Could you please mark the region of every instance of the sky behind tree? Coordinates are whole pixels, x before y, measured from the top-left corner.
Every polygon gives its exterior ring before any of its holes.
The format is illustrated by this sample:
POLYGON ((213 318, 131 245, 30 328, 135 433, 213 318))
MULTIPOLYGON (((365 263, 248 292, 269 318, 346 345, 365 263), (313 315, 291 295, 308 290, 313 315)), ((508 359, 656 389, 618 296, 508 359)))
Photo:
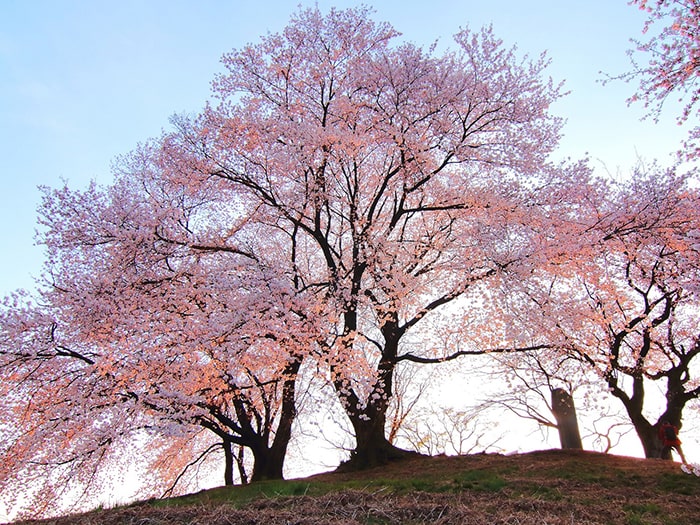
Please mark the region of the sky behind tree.
MULTIPOLYGON (((363 1, 260 0, 253 2, 214 0, 123 0, 119 2, 96 2, 92 0, 1 0, 0 5, 0 148, 2 187, 0 194, 0 292, 3 296, 18 288, 31 289, 41 272, 43 250, 33 244, 40 184, 55 187, 66 181, 72 188, 83 188, 93 179, 102 185, 111 182, 110 165, 115 158, 169 127, 168 118, 175 113, 197 113, 210 97, 210 83, 216 73, 223 71, 220 61, 222 54, 284 27, 298 7, 345 8, 360 5, 363 1)), ((676 111, 670 107, 660 122, 640 119, 646 114, 642 105, 626 105, 636 86, 620 82, 601 84, 606 75, 617 75, 629 70, 630 38, 640 38, 645 16, 625 0, 593 0, 586 2, 499 0, 443 0, 419 1, 379 0, 363 4, 375 7, 375 20, 390 22, 406 40, 427 46, 434 42, 442 48, 453 47, 452 36, 462 27, 478 28, 489 23, 508 46, 517 45, 520 54, 535 57, 546 51, 551 61, 549 73, 555 82, 563 81, 570 94, 551 109, 567 120, 559 156, 577 158, 590 155, 591 165, 605 173, 626 175, 639 158, 668 163, 687 131, 675 124, 676 111)))

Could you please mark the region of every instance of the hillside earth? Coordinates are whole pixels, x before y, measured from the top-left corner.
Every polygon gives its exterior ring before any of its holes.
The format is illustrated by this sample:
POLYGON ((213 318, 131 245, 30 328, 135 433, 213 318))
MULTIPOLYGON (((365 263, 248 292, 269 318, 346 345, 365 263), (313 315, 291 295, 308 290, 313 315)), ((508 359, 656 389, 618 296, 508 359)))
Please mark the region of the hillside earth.
POLYGON ((590 452, 553 450, 517 455, 488 454, 452 457, 415 457, 370 470, 348 473, 329 473, 283 482, 265 482, 239 487, 219 488, 180 498, 139 503, 130 506, 30 523, 46 525, 124 524, 271 525, 483 524, 536 525, 573 524, 666 524, 700 524, 700 478, 682 472, 678 463, 614 456, 590 452))

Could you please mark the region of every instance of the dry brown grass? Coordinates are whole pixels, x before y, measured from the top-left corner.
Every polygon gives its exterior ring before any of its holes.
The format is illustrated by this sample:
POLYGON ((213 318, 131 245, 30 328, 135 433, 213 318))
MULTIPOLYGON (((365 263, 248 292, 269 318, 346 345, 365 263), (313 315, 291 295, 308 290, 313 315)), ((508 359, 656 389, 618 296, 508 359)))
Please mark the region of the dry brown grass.
POLYGON ((240 488, 218 489, 166 502, 144 503, 128 507, 42 521, 41 525, 163 525, 167 524, 216 525, 266 525, 485 524, 524 525, 619 524, 638 525, 700 524, 700 478, 682 473, 678 464, 659 460, 646 460, 584 452, 547 451, 513 456, 483 455, 452 457, 412 458, 376 469, 351 473, 328 473, 286 483, 302 495, 283 497, 285 483, 275 485, 277 493, 262 490, 253 497, 239 498, 240 488))

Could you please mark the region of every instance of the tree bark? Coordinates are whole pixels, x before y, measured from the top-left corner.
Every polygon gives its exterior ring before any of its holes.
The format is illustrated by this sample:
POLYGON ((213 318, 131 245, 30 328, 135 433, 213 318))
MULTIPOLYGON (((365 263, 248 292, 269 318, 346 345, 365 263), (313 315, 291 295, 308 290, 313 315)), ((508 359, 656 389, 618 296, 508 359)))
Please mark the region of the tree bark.
POLYGON ((248 475, 245 464, 245 452, 246 448, 240 444, 238 447, 238 452, 235 456, 235 461, 237 466, 241 484, 245 485, 249 483, 248 475))
POLYGON ((349 415, 353 428, 356 440, 356 445, 349 460, 338 467, 337 471, 348 471, 361 470, 383 465, 395 460, 419 454, 395 446, 388 441, 385 434, 386 408, 381 404, 367 409, 358 414, 349 415))
POLYGON ((268 447, 269 432, 264 433, 258 447, 251 447, 254 455, 254 466, 251 481, 256 481, 274 479, 283 479, 283 468, 287 450, 291 435, 292 426, 297 414, 295 394, 296 378, 301 365, 301 359, 296 359, 289 364, 285 370, 285 379, 283 385, 282 402, 280 410, 279 420, 272 443, 268 447))
POLYGON ((578 425, 574 401, 571 395, 563 389, 558 388, 551 391, 552 397, 552 411, 557 421, 557 425, 562 449, 583 449, 578 425))
POLYGON ((659 423, 652 425, 647 422, 646 424, 639 424, 635 425, 635 430, 642 444, 646 458, 654 458, 668 460, 672 460, 671 449, 664 446, 658 435, 659 423))
POLYGON ((226 486, 230 486, 234 485, 233 473, 234 471, 234 455, 232 449, 233 443, 229 440, 225 439, 222 443, 222 445, 224 452, 225 463, 224 476, 224 483, 226 486))

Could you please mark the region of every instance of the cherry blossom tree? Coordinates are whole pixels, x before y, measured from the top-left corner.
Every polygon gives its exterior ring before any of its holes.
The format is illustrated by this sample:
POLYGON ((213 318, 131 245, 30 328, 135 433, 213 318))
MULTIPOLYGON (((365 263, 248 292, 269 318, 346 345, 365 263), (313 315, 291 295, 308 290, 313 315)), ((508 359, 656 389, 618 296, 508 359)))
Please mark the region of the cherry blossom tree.
POLYGON ((528 324, 564 356, 574 357, 597 373, 611 394, 621 402, 640 440, 647 457, 671 458, 657 437, 658 426, 665 419, 680 427, 684 407, 700 395, 697 368, 700 345, 700 327, 697 319, 700 224, 698 214, 700 194, 689 175, 678 175, 675 169, 647 168, 641 167, 630 181, 608 186, 606 199, 600 192, 591 202, 587 231, 581 234, 581 242, 590 244, 589 252, 580 251, 581 256, 552 261, 549 271, 543 266, 520 296, 523 302, 511 295, 509 308, 520 311, 522 327, 528 324), (653 399, 648 392, 651 384, 663 392, 661 399, 653 399))
MULTIPOLYGON (((679 124, 686 123, 692 116, 697 117, 696 105, 700 97, 700 86, 696 83, 700 70, 700 3, 696 0, 633 0, 629 3, 648 13, 649 17, 643 31, 647 38, 643 41, 636 41, 636 52, 646 59, 644 63, 637 62, 634 53, 629 53, 633 61, 633 70, 622 78, 639 80, 639 88, 630 101, 641 100, 658 116, 669 96, 676 94, 684 105, 681 113, 678 117, 679 124)), ((696 124, 690 134, 691 140, 686 146, 686 155, 692 158, 698 157, 697 140, 700 136, 700 131, 696 124)))
POLYGON ((564 176, 570 181, 588 174, 582 166, 556 167, 547 161, 558 140, 561 121, 548 114, 549 105, 561 96, 560 88, 542 75, 548 61, 519 59, 513 49, 506 49, 489 28, 474 32, 465 29, 456 36, 457 49, 438 56, 433 47, 425 51, 411 44, 389 45, 397 33, 389 25, 372 22, 365 8, 321 14, 317 9, 301 10, 284 31, 223 57, 227 71, 213 83, 219 102, 198 118, 179 123, 186 151, 205 168, 200 179, 213 184, 225 183, 265 219, 272 230, 286 232, 292 264, 303 287, 323 292, 338 321, 329 332, 325 352, 329 373, 354 430, 356 446, 350 462, 367 466, 402 454, 385 439, 386 415, 398 362, 430 363, 469 354, 472 350, 446 351, 420 335, 441 319, 455 322, 450 305, 466 299, 483 283, 542 261, 546 239, 533 231, 556 205, 556 189, 564 176))
POLYGON ((282 383, 289 399, 274 439, 288 442, 293 410, 293 382, 306 344, 303 319, 291 329, 286 323, 297 309, 288 297, 298 298, 288 277, 253 253, 258 249, 249 241, 244 249, 229 246, 224 240, 208 238, 207 226, 210 222, 207 197, 199 193, 191 200, 178 187, 173 194, 163 185, 149 187, 144 179, 140 181, 147 190, 123 202, 130 193, 129 186, 140 183, 129 178, 110 189, 114 204, 106 207, 99 197, 61 192, 47 200, 45 214, 51 247, 58 246, 61 267, 51 271, 56 276, 51 284, 53 305, 68 300, 67 308, 77 310, 64 324, 81 327, 83 338, 98 338, 99 345, 116 344, 115 354, 122 352, 124 338, 136 345, 137 361, 121 363, 127 369, 145 371, 132 382, 142 387, 131 392, 143 403, 157 410, 189 410, 193 405, 204 411, 190 418, 217 435, 226 443, 236 443, 251 448, 256 459, 253 478, 281 476, 282 453, 268 450, 276 406, 274 393, 282 383), (74 213, 81 208, 76 199, 87 208, 83 216, 89 217, 95 202, 104 207, 94 223, 80 224, 74 213), (140 209, 138 198, 146 196, 158 213, 140 209), (280 456, 265 467, 271 454, 280 456), (170 374, 158 380, 161 368, 170 374), (168 382, 178 386, 171 391, 168 382), (98 257, 108 248, 104 258, 98 257))
MULTIPOLYGON (((224 452, 224 483, 234 483, 234 447, 246 447, 253 455, 252 480, 282 477, 284 460, 296 413, 295 390, 297 372, 316 339, 313 322, 324 315, 308 316, 312 308, 276 258, 274 239, 257 239, 241 225, 234 245, 232 228, 227 239, 208 235, 218 204, 204 193, 188 194, 186 188, 174 188, 151 176, 168 168, 162 149, 143 148, 121 162, 124 171, 112 187, 101 189, 91 185, 86 191, 46 190, 41 215, 48 258, 45 284, 34 306, 18 298, 4 308, 1 326, 0 354, 4 399, 2 419, 12 425, 3 455, 0 489, 4 495, 34 486, 43 487, 35 494, 48 504, 55 504, 59 490, 69 495, 77 487, 91 494, 101 488, 92 481, 117 450, 142 442, 143 459, 156 476, 146 483, 147 496, 171 493, 189 466, 206 458, 213 451, 224 452)), ((40 511, 35 498, 26 503, 40 511)))
POLYGON ((333 385, 356 438, 350 466, 368 466, 406 454, 386 439, 387 416, 397 365, 439 363, 465 356, 536 348, 503 330, 507 318, 492 318, 493 331, 470 335, 471 319, 504 281, 524 279, 540 266, 565 255, 569 245, 554 236, 562 220, 576 224, 576 189, 589 178, 585 164, 552 165, 548 157, 557 145, 562 121, 549 115, 549 106, 562 95, 561 87, 544 76, 547 58, 520 58, 488 29, 461 31, 455 38, 457 49, 442 54, 407 43, 392 45, 397 33, 390 25, 372 22, 367 8, 322 13, 317 9, 301 10, 284 30, 224 56, 226 71, 213 82, 218 103, 207 106, 198 116, 173 118, 174 129, 118 160, 115 183, 107 188, 48 190, 40 212, 47 258, 44 286, 34 302, 9 303, 3 312, 0 353, 6 398, 2 419, 15 425, 3 455, 1 492, 29 486, 43 475, 17 479, 38 463, 49 469, 41 494, 48 502, 65 480, 89 487, 105 456, 134 439, 159 439, 156 463, 164 466, 155 485, 171 490, 186 469, 215 449, 224 451, 226 483, 232 480, 234 446, 245 446, 254 455, 253 478, 280 477, 295 415, 296 379, 304 362, 333 385), (167 463, 179 447, 183 454, 167 463))
MULTIPOLYGON (((414 414, 419 408, 421 402, 433 384, 433 371, 429 372, 428 376, 419 380, 414 366, 397 367, 394 376, 394 388, 392 392, 391 402, 388 408, 387 416, 388 420, 387 431, 387 438, 391 444, 396 444, 398 437, 409 421, 413 419, 414 414)), ((419 449, 414 447, 415 451, 419 449)))
POLYGON ((597 331, 597 335, 605 337, 605 354, 586 358, 590 364, 596 363, 612 394, 621 401, 634 426, 648 457, 668 457, 669 451, 663 450, 657 437, 657 427, 665 419, 681 427, 682 411, 688 403, 700 395, 700 385, 696 368, 700 345, 700 326, 697 319, 700 224, 698 217, 700 193, 688 183, 687 176, 676 175, 673 169, 663 171, 654 168, 649 174, 638 174, 629 187, 622 190, 613 203, 616 210, 607 228, 604 245, 609 252, 596 260, 605 274, 597 274, 595 286, 586 282, 589 305, 596 314, 598 326, 606 331, 597 331), (646 415, 645 388, 649 380, 663 385, 664 398, 656 418, 649 420, 646 415))
POLYGON ((90 373, 96 362, 95 352, 86 347, 69 348, 58 341, 57 327, 49 314, 27 304, 25 298, 17 295, 7 300, 2 315, 0 367, 2 403, 0 407, 2 464, 0 468, 0 492, 5 505, 13 512, 19 512, 22 508, 31 509, 33 516, 60 510, 60 500, 71 495, 83 485, 92 484, 98 479, 98 472, 111 457, 109 445, 139 431, 146 423, 132 403, 115 395, 110 379, 104 375, 90 373))

